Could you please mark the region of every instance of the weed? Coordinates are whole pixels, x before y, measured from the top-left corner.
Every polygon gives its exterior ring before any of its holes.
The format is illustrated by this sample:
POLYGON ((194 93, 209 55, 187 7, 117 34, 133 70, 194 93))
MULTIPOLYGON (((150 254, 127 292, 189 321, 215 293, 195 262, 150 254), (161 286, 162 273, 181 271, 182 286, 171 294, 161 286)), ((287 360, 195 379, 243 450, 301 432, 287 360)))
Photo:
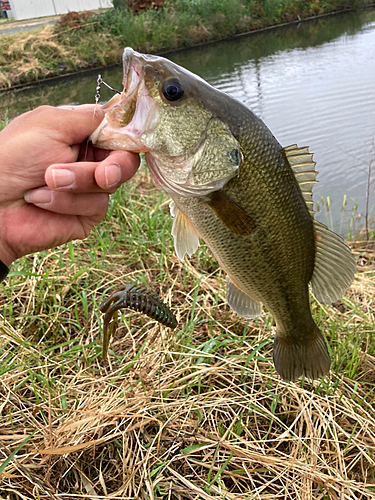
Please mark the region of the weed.
MULTIPOLYGON (((155 53, 184 47, 208 41, 222 39, 229 36, 280 23, 294 21, 308 17, 351 7, 351 0, 230 0, 168 0, 159 9, 152 8, 141 10, 136 14, 123 2, 116 2, 117 7, 97 14, 78 14, 72 12, 62 17, 60 22, 53 27, 49 26, 32 32, 22 32, 12 35, 1 35, 0 40, 0 89, 49 77, 120 62, 124 46, 131 46, 136 50, 155 53)), ((371 0, 357 0, 355 7, 369 3, 371 0)))
POLYGON ((113 496, 117 498, 225 499, 272 498, 325 498, 372 499, 375 485, 374 475, 375 427, 374 269, 370 254, 359 247, 359 274, 344 299, 332 306, 321 306, 312 298, 313 316, 328 339, 334 364, 330 377, 313 382, 303 379, 295 383, 282 383, 273 369, 271 350, 274 332, 271 317, 266 313, 255 321, 245 321, 231 312, 225 301, 224 277, 204 245, 192 259, 180 263, 173 251, 167 198, 152 186, 149 172, 142 167, 137 178, 112 195, 109 216, 88 239, 21 259, 13 265, 2 294, 3 321, 0 332, 0 387, 1 467, 0 492, 10 498, 48 496, 113 496), (117 332, 111 342, 108 362, 101 359, 101 316, 98 305, 125 281, 151 285, 161 298, 178 313, 179 327, 175 332, 132 310, 123 310, 117 332))

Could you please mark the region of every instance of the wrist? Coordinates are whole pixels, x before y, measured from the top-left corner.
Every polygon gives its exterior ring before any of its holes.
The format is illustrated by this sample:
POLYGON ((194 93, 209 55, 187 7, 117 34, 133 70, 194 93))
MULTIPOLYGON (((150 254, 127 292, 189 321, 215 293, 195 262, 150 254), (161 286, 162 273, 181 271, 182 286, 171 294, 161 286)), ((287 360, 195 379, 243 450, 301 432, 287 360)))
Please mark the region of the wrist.
POLYGON ((23 214, 17 217, 14 217, 14 211, 5 209, 1 206, 0 211, 0 259, 4 265, 8 267, 23 254, 18 251, 20 246, 18 241, 19 237, 19 229, 20 225, 18 219, 22 220, 23 214), (14 233, 16 229, 16 236, 14 233))
POLYGON ((8 274, 9 273, 9 269, 0 259, 0 282, 4 280, 8 274))
POLYGON ((18 257, 12 250, 5 242, 1 235, 0 236, 0 261, 4 266, 8 268, 18 257))

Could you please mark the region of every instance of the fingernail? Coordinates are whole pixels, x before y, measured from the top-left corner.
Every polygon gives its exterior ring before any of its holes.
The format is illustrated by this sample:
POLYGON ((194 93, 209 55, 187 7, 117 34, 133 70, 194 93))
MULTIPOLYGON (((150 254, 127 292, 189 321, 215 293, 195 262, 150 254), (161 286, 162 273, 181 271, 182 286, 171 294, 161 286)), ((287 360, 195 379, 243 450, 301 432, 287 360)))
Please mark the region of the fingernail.
POLYGON ((53 184, 54 188, 70 187, 74 187, 75 182, 75 178, 74 173, 70 170, 68 169, 54 168, 52 170, 52 176, 53 184))
POLYGON ((121 175, 121 170, 118 164, 112 164, 110 165, 105 167, 105 175, 106 187, 109 188, 119 183, 121 179, 122 173, 121 175))
POLYGON ((41 188, 43 189, 38 189, 30 191, 24 194, 24 198, 27 203, 30 203, 38 205, 41 204, 47 204, 51 203, 53 197, 52 193, 49 189, 45 189, 41 188))

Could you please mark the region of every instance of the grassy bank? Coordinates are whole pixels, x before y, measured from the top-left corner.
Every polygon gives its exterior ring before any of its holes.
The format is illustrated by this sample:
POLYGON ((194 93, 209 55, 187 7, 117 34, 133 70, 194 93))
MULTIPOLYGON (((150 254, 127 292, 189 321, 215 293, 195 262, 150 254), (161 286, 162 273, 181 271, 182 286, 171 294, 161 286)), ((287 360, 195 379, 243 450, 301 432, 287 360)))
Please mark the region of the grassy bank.
POLYGON ((2 289, 1 307, 4 319, 0 331, 0 498, 102 498, 155 500, 210 499, 220 500, 257 499, 375 499, 375 419, 374 268, 372 251, 357 247, 359 274, 344 298, 333 306, 321 306, 312 299, 313 316, 329 342, 333 364, 331 375, 326 380, 288 384, 280 381, 272 365, 273 321, 267 313, 255 321, 246 321, 233 314, 225 302, 225 278, 210 253, 202 246, 194 257, 181 264, 173 253, 168 199, 151 185, 150 175, 144 167, 133 181, 112 196, 108 217, 87 240, 18 260, 2 289), (139 314, 125 309, 110 347, 109 361, 101 361, 101 316, 97 305, 125 282, 147 283, 175 310, 180 324, 174 332, 139 314))
POLYGON ((150 9, 137 15, 126 9, 112 9, 100 14, 78 17, 70 14, 62 18, 61 23, 30 32, 21 32, 14 35, 0 35, 0 89, 97 66, 119 63, 123 47, 129 45, 138 50, 153 53, 185 47, 204 42, 220 39, 240 33, 336 11, 363 6, 372 2, 367 0, 233 0, 229 2, 225 0, 167 0, 162 11, 150 9))

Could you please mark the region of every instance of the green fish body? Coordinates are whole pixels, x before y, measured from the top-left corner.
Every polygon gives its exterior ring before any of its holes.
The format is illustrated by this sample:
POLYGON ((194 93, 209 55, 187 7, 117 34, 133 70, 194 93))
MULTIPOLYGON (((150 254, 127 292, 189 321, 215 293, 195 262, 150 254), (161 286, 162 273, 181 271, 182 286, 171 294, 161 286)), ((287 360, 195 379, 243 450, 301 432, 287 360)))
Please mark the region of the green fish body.
POLYGON ((105 104, 106 118, 92 136, 93 143, 102 148, 146 152, 146 161, 153 175, 155 185, 167 191, 172 199, 171 212, 174 217, 172 231, 177 255, 183 261, 185 254, 192 255, 199 245, 199 237, 203 239, 227 274, 227 300, 232 309, 245 318, 253 318, 262 314, 262 304, 270 311, 276 323, 276 333, 273 356, 276 369, 284 380, 294 380, 302 375, 311 378, 317 378, 329 372, 330 359, 325 341, 311 314, 309 298, 309 282, 317 299, 324 303, 331 303, 339 299, 352 282, 355 272, 355 260, 343 240, 313 218, 312 187, 316 179, 315 164, 307 148, 299 148, 295 145, 283 148, 262 121, 240 102, 212 87, 195 75, 163 58, 139 54, 128 48, 124 52, 124 93, 105 104))

